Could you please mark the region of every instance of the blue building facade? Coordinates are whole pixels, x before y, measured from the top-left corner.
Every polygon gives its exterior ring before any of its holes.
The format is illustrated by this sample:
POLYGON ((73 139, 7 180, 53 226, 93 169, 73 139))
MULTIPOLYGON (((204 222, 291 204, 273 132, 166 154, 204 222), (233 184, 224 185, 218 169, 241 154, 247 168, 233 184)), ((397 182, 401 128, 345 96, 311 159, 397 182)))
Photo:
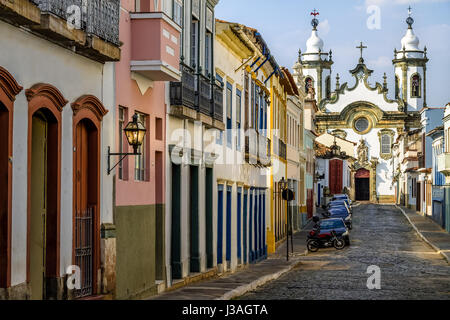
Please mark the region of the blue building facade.
POLYGON ((442 173, 438 171, 438 156, 443 153, 445 149, 444 134, 444 126, 439 126, 432 130, 428 133, 426 139, 430 141, 429 146, 431 150, 431 154, 432 182, 432 214, 431 218, 443 228, 446 228, 446 224, 450 223, 450 221, 446 221, 445 206, 445 177, 442 173))

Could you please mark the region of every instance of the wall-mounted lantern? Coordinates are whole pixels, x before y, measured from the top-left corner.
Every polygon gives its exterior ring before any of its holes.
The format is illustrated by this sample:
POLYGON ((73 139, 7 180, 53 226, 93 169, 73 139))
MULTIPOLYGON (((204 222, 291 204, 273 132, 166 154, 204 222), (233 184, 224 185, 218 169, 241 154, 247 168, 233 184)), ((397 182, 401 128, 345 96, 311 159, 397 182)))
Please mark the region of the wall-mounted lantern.
POLYGON ((116 166, 120 164, 127 156, 131 155, 138 156, 142 153, 138 153, 138 149, 143 143, 147 130, 143 124, 138 120, 138 116, 139 115, 135 114, 132 121, 128 123, 124 130, 123 130, 128 141, 129 145, 133 147, 133 153, 110 153, 110 147, 108 147, 108 176, 116 166), (111 169, 111 156, 122 156, 122 157, 111 169))

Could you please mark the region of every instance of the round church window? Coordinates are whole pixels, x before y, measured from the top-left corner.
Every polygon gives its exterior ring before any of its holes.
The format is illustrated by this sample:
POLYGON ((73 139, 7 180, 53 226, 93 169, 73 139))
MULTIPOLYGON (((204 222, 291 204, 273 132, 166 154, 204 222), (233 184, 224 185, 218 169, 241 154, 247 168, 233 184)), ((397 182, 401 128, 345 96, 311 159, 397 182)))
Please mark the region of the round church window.
POLYGON ((369 128, 369 122, 367 118, 361 117, 363 118, 359 118, 355 121, 354 126, 357 132, 361 133, 366 132, 369 128))

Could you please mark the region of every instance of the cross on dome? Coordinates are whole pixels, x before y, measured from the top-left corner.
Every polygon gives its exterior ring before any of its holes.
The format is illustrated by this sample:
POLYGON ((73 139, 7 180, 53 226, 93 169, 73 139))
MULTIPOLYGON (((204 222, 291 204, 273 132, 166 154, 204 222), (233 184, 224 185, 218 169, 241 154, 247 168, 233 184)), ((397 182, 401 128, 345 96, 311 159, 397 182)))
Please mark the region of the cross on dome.
POLYGON ((359 49, 360 49, 360 53, 361 55, 359 60, 361 64, 362 63, 364 62, 363 55, 363 49, 367 48, 367 46, 363 46, 363 44, 364 43, 360 42, 360 46, 355 47, 359 49))
POLYGON ((314 16, 314 17, 311 22, 312 27, 313 25, 313 30, 316 30, 318 25, 319 25, 319 20, 315 17, 320 14, 319 13, 315 8, 312 13, 311 11, 311 15, 314 16))
POLYGON ((408 10, 408 18, 406 20, 407 25, 408 23, 408 28, 411 29, 412 29, 412 24, 414 23, 414 19, 411 16, 411 8, 409 5, 408 10))

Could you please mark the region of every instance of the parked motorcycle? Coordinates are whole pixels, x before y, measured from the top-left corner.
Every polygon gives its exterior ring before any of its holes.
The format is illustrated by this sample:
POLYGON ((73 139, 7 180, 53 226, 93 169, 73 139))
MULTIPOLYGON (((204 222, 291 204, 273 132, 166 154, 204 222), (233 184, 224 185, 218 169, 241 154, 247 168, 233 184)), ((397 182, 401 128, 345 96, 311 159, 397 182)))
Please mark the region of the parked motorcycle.
POLYGON ((309 252, 317 252, 321 248, 333 247, 338 250, 342 250, 346 244, 344 239, 342 236, 338 236, 335 230, 333 230, 329 233, 322 233, 318 230, 313 229, 308 236, 307 247, 309 252))

